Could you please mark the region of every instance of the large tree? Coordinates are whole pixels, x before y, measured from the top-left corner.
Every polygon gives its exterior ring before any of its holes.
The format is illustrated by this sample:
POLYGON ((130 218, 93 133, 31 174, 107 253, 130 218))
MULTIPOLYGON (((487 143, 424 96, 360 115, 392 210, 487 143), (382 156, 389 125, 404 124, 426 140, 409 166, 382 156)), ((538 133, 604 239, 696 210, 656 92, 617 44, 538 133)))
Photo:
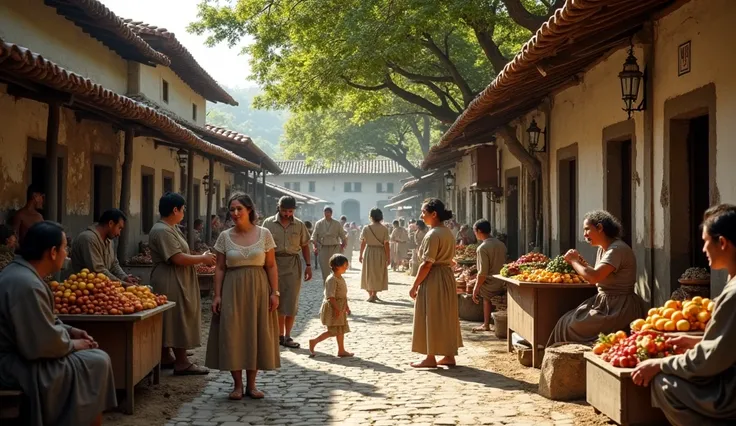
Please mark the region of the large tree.
POLYGON ((191 30, 201 34, 207 32, 209 44, 225 41, 234 46, 245 35, 251 36, 254 42, 244 49, 251 56, 252 78, 264 88, 264 94, 256 100, 256 106, 311 111, 333 108, 339 103, 360 115, 385 116, 384 103, 363 95, 374 93, 379 100, 387 93, 417 108, 445 124, 451 123, 506 63, 528 37, 565 0, 311 0, 239 0, 224 7, 215 0, 203 0, 199 7, 199 20, 190 26, 191 30))

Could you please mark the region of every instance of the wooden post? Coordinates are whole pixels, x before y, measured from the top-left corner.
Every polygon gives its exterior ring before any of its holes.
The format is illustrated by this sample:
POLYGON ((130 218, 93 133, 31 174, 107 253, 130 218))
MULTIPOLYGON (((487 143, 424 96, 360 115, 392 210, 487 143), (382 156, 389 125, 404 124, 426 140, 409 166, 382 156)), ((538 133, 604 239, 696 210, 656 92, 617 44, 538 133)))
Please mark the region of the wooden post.
POLYGON ((266 207, 267 202, 266 189, 266 171, 262 169, 262 200, 261 211, 264 216, 266 211, 267 205, 266 207))
POLYGON ((252 194, 253 202, 256 203, 257 201, 257 189, 258 177, 258 173, 255 169, 253 172, 252 183, 252 194))
MULTIPOLYGON (((123 157, 119 209, 130 219, 131 179, 133 152, 134 130, 129 126, 124 132, 124 138, 123 157)), ((119 238, 117 254, 119 261, 125 260, 129 241, 129 229, 126 225, 119 238)))
POLYGON ((203 240, 208 246, 211 234, 211 227, 212 205, 213 193, 215 189, 214 186, 214 161, 211 157, 209 160, 209 190, 206 196, 207 200, 206 216, 205 223, 205 234, 203 240))
POLYGON ((63 219, 58 216, 59 197, 58 190, 58 180, 59 176, 58 159, 59 155, 58 142, 61 108, 61 104, 53 102, 48 104, 48 116, 46 142, 46 172, 45 191, 46 219, 53 221, 59 222, 63 219))
POLYGON ((188 154, 187 163, 186 189, 188 209, 186 214, 187 222, 187 241, 191 251, 194 249, 194 213, 195 209, 193 203, 195 199, 193 192, 194 158, 195 154, 194 150, 190 149, 188 154))

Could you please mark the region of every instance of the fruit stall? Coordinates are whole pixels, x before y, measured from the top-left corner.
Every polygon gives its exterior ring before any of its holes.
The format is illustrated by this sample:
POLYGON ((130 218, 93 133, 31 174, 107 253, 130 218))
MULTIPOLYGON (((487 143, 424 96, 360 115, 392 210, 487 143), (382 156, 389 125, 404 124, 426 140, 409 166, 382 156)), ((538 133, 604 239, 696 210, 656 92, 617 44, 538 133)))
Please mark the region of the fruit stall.
POLYGON ((175 303, 167 301, 166 296, 155 295, 148 286, 131 286, 124 289, 120 282, 111 281, 103 274, 96 274, 85 269, 80 272, 72 275, 62 283, 54 282, 49 283, 55 298, 55 312, 65 324, 87 331, 99 343, 99 347, 110 356, 117 390, 125 391, 125 399, 120 406, 124 413, 134 414, 134 386, 149 375, 155 385, 159 382, 163 325, 163 312, 175 307, 175 303))
POLYGON ((545 346, 557 322, 564 314, 578 306, 585 300, 597 293, 597 287, 584 281, 561 256, 551 260, 541 253, 529 253, 509 264, 503 266, 501 274, 494 276, 507 282, 507 339, 509 353, 514 349, 512 338, 514 332, 531 343, 532 365, 537 368, 541 365, 545 346))
POLYGON ((209 295, 214 289, 214 278, 215 266, 197 265, 196 270, 197 272, 200 291, 200 295, 203 296, 209 295))
POLYGON ((139 245, 139 253, 126 261, 122 266, 123 270, 128 274, 133 276, 140 277, 142 282, 150 282, 150 278, 153 267, 153 263, 148 243, 142 242, 139 245))

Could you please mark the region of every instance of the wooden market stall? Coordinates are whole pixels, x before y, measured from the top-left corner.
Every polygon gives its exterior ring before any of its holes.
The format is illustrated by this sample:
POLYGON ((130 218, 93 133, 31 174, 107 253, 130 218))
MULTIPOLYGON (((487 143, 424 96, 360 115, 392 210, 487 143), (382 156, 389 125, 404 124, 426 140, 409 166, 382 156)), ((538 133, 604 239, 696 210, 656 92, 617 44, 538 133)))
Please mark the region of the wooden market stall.
POLYGON ((523 282, 500 275, 493 276, 507 283, 507 334, 508 350, 513 351, 512 336, 514 331, 532 344, 532 365, 538 367, 541 363, 543 353, 539 353, 539 348, 545 346, 557 322, 563 315, 576 307, 585 300, 597 293, 597 286, 586 283, 537 283, 523 282))
POLYGON ((125 414, 134 414, 134 388, 142 379, 150 375, 154 384, 158 384, 160 379, 160 369, 163 326, 163 313, 176 305, 172 301, 155 308, 127 315, 58 315, 59 319, 66 324, 87 331, 99 343, 99 347, 111 357, 116 389, 125 391, 125 398, 119 406, 125 414))

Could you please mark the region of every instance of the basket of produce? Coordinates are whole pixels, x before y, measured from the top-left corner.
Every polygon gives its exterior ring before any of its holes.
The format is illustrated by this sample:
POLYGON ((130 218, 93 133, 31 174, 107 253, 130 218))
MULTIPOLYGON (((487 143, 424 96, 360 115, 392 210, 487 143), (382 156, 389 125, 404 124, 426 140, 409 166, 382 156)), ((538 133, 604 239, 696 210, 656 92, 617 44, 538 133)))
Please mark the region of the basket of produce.
POLYGON ((163 295, 157 295, 152 292, 150 287, 142 285, 124 288, 119 281, 111 281, 105 274, 90 272, 87 268, 76 274, 72 274, 68 279, 61 283, 53 281, 49 284, 54 296, 54 313, 59 314, 118 315, 131 314, 142 311, 155 308, 167 303, 167 297, 163 295))
MULTIPOLYGON (((541 268, 537 266, 538 262, 523 264, 519 266, 519 273, 510 277, 522 282, 544 283, 565 284, 581 284, 586 283, 585 279, 577 274, 569 263, 565 260, 563 256, 559 256, 548 262, 545 267, 541 268), (528 267, 530 265, 534 266, 528 267)), ((510 267, 505 270, 508 275, 516 270, 510 267)))
POLYGON ((505 277, 512 277, 521 274, 522 272, 526 272, 537 269, 545 269, 550 259, 542 253, 531 252, 520 257, 515 261, 504 265, 499 273, 505 277))
POLYGON ((470 265, 476 263, 477 255, 476 251, 478 246, 477 244, 472 244, 465 246, 457 245, 455 251, 455 255, 454 259, 458 264, 465 265, 470 265))
POLYGON ((668 300, 663 307, 651 308, 646 319, 637 319, 631 323, 631 328, 633 332, 654 330, 668 332, 678 332, 699 331, 704 330, 711 317, 715 304, 712 300, 706 298, 694 297, 693 299, 682 302, 675 300, 668 300))
POLYGON ((593 353, 600 356, 605 361, 616 367, 627 368, 634 368, 641 362, 648 359, 665 357, 685 353, 684 349, 671 344, 671 337, 651 330, 635 332, 628 336, 622 331, 606 335, 601 333, 597 342, 593 349, 593 353))
POLYGON ((706 268, 692 267, 686 270, 678 280, 679 283, 685 285, 710 285, 710 272, 706 268))

